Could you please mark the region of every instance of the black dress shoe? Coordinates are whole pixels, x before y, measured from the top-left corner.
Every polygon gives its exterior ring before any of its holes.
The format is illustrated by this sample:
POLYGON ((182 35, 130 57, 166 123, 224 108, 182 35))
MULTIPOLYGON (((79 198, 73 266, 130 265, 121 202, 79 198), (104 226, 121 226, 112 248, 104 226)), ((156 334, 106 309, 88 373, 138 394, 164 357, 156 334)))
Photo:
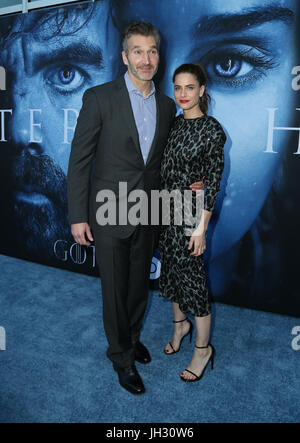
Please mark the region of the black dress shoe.
POLYGON ((142 380, 137 370, 134 365, 124 368, 119 366, 115 363, 113 363, 114 370, 118 373, 119 381, 120 385, 125 389, 131 393, 137 395, 145 393, 145 388, 142 380))
POLYGON ((139 340, 135 345, 134 347, 135 353, 135 360, 139 362, 139 363, 146 364, 151 362, 151 357, 148 350, 147 349, 139 340))

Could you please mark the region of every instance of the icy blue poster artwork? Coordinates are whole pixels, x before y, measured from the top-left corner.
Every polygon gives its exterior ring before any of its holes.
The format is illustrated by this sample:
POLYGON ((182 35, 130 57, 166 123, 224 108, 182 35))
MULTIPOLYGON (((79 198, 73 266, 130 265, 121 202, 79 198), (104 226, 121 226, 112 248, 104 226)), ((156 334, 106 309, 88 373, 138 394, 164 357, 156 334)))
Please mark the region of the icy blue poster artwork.
MULTIPOLYGON (((6 70, 6 90, 0 91, 0 176, 1 223, 1 253, 89 274, 96 275, 94 247, 85 248, 73 243, 68 222, 66 195, 66 177, 70 148, 83 93, 89 87, 113 80, 124 73, 120 46, 121 32, 130 21, 141 20, 152 22, 161 33, 160 67, 155 79, 156 87, 173 98, 172 72, 182 63, 190 62, 203 64, 208 74, 208 91, 213 98, 209 111, 222 125, 226 133, 225 164, 221 188, 208 234, 206 260, 210 288, 215 300, 252 308, 295 315, 300 314, 300 293, 296 270, 299 259, 298 222, 300 213, 298 177, 300 164, 299 47, 299 9, 297 0, 237 0, 231 1, 207 0, 104 0, 71 6, 38 11, 1 18, 0 63, 6 70)), ((150 278, 152 282, 159 278, 159 258, 155 255, 150 278)))

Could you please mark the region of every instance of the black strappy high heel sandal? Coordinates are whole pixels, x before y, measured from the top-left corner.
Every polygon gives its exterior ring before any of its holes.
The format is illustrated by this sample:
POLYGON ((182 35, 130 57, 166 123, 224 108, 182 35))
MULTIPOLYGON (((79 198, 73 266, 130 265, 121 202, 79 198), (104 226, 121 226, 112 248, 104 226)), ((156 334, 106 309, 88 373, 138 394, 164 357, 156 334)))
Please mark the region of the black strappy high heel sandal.
POLYGON ((173 321, 173 323, 180 323, 184 321, 188 321, 189 325, 190 323, 190 328, 188 332, 182 337, 180 342, 179 347, 176 351, 170 341, 169 344, 171 347, 173 351, 174 352, 166 352, 166 350, 164 350, 164 353, 167 355, 172 355, 180 351, 182 340, 188 335, 190 335, 190 344, 192 340, 193 325, 191 321, 187 318, 184 319, 179 321, 173 321))
POLYGON ((199 376, 197 375, 193 372, 187 369, 185 369, 185 371, 190 373, 191 374, 195 377, 197 378, 193 379, 186 379, 180 375, 181 380, 185 382, 194 382, 198 381, 203 377, 205 370, 208 365, 209 362, 211 362, 211 370, 213 370, 214 360, 215 350, 213 346, 210 343, 206 346, 200 347, 195 345, 196 348, 201 349, 205 349, 209 347, 210 346, 212 350, 212 351, 211 355, 204 368, 199 376))

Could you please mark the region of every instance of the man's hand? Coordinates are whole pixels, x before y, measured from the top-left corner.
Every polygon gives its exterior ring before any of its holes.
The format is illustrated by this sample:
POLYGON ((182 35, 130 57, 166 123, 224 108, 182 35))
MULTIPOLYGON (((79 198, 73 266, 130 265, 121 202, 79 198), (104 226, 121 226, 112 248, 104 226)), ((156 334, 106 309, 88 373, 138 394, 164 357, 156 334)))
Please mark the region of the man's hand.
MULTIPOLYGON (((195 191, 197 196, 201 195, 203 190, 205 189, 205 186, 203 181, 198 181, 200 182, 195 182, 189 186, 193 192, 194 191, 195 191)), ((203 179, 205 178, 204 176, 203 179)))
POLYGON ((80 244, 80 245, 84 245, 89 246, 91 243, 86 240, 86 236, 92 243, 93 239, 90 228, 88 224, 89 223, 77 223, 71 225, 71 232, 76 242, 80 244))

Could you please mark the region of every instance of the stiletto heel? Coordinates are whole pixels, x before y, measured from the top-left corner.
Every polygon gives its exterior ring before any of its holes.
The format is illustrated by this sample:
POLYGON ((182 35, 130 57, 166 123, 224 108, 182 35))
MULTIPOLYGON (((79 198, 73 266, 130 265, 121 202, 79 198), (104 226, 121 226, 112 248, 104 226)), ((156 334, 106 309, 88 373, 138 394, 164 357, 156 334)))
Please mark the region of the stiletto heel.
POLYGON ((193 324, 190 322, 189 321, 190 325, 190 329, 189 333, 190 337, 190 344, 192 342, 192 338, 193 328, 193 324))
POLYGON ((191 374, 196 378, 194 379, 186 379, 180 375, 181 380, 185 382, 194 382, 198 381, 203 377, 205 370, 209 363, 210 361, 211 363, 211 370, 213 370, 214 366, 214 362, 215 348, 210 343, 206 346, 204 346, 200 347, 195 345, 196 348, 199 349, 205 349, 209 347, 210 346, 212 351, 210 356, 205 366, 202 371, 202 372, 199 376, 193 372, 187 369, 185 369, 185 371, 190 373, 191 374))
POLYGON ((210 345, 212 349, 212 354, 210 359, 211 361, 211 370, 215 369, 214 368, 214 358, 215 350, 213 346, 211 345, 210 345))
POLYGON ((172 348, 173 352, 166 352, 166 350, 164 350, 164 353, 167 355, 171 355, 176 353, 179 352, 180 348, 181 348, 181 344, 184 338, 189 335, 190 337, 190 344, 192 340, 193 327, 194 327, 191 321, 187 318, 184 319, 179 321, 173 321, 173 323, 180 323, 184 321, 187 321, 190 325, 189 331, 182 337, 180 342, 179 347, 177 350, 175 350, 171 342, 169 342, 170 347, 172 348))

